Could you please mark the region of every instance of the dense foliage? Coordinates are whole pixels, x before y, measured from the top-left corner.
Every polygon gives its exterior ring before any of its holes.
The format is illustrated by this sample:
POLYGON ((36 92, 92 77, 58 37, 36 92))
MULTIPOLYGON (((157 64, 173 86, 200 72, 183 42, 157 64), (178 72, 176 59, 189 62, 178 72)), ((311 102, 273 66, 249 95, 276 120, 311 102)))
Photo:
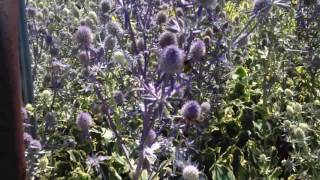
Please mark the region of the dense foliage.
POLYGON ((26 156, 28 165, 28 176, 32 179, 111 179, 188 179, 320 179, 320 80, 319 76, 320 60, 319 54, 320 2, 313 0, 198 0, 28 0, 26 8, 28 20, 29 44, 33 62, 32 66, 35 95, 34 103, 26 105, 22 112, 24 116, 26 156))

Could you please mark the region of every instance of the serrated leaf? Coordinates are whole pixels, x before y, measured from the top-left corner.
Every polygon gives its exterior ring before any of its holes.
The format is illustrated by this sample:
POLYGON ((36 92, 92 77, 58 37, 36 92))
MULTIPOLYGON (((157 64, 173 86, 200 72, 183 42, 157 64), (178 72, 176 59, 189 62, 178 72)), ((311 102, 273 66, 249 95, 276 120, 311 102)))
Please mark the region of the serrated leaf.
POLYGON ((236 179, 231 169, 223 165, 218 164, 214 164, 216 165, 212 166, 210 170, 212 175, 212 179, 215 180, 236 180, 236 179))

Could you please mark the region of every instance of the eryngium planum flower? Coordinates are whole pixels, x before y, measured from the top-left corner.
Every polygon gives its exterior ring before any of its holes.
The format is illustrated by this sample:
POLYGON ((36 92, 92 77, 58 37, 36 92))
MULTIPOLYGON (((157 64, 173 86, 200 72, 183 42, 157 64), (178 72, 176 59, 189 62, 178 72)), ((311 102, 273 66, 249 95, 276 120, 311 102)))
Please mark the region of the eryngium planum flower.
POLYGON ((201 105, 201 111, 205 113, 206 113, 210 111, 211 106, 209 102, 203 102, 201 105))
POLYGON ((117 37, 117 36, 121 35, 123 31, 119 23, 115 22, 109 22, 107 25, 107 29, 108 33, 112 35, 117 37))
POLYGON ((78 43, 82 46, 89 47, 92 41, 92 33, 90 28, 84 25, 80 25, 82 26, 79 26, 75 34, 75 38, 78 43))
POLYGON ((160 70, 165 73, 169 74, 173 74, 181 71, 183 67, 183 62, 184 54, 182 50, 180 49, 175 45, 172 45, 168 46, 161 52, 159 66, 160 64, 160 70))
POLYGON ((158 24, 162 24, 167 22, 167 13, 164 11, 159 11, 156 16, 156 21, 158 24))
POLYGON ((114 91, 113 93, 113 97, 117 105, 119 106, 123 104, 125 99, 124 94, 120 91, 114 91))
POLYGON ((108 50, 113 50, 116 44, 116 39, 115 38, 111 36, 107 36, 104 41, 104 46, 108 52, 108 50))
POLYGON ((33 139, 31 135, 25 132, 23 135, 24 141, 25 146, 29 146, 29 145, 33 139))
POLYGON ((200 60, 204 55, 205 57, 206 52, 206 48, 205 43, 201 40, 197 40, 193 42, 190 49, 190 55, 191 59, 196 60, 200 60))
POLYGON ((183 179, 188 180, 198 180, 199 178, 199 173, 200 175, 198 168, 192 165, 188 165, 183 168, 182 176, 183 174, 183 179))
POLYGON ((172 45, 176 45, 177 43, 177 38, 175 34, 171 32, 165 31, 167 32, 164 32, 160 35, 159 40, 159 44, 161 48, 165 48, 167 46, 172 45))
POLYGON ((80 112, 78 116, 77 115, 76 123, 78 127, 79 128, 83 130, 88 130, 90 126, 91 127, 93 123, 93 122, 92 118, 90 114, 86 112, 80 112))
POLYGON ((29 149, 33 150, 34 151, 40 151, 42 148, 42 146, 39 140, 37 140, 33 139, 29 144, 29 149))
POLYGON ((111 8, 111 2, 110 4, 109 0, 102 0, 100 4, 101 11, 104 13, 108 12, 111 8))
POLYGON ((196 121, 200 119, 201 112, 201 108, 198 102, 196 101, 189 101, 185 103, 182 108, 181 111, 183 118, 189 121, 196 121))

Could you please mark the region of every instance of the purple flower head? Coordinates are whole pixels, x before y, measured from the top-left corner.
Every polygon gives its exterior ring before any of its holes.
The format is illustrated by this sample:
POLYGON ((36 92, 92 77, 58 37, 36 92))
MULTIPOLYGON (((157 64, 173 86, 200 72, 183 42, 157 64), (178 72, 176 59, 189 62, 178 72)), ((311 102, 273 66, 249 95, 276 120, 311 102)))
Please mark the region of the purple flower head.
POLYGON ((24 142, 25 146, 29 146, 29 145, 33 139, 31 135, 27 133, 25 133, 23 134, 24 142))
POLYGON ((158 24, 162 24, 167 22, 167 13, 164 11, 159 11, 157 15, 156 16, 156 21, 158 24))
POLYGON ((109 0, 102 0, 100 4, 101 11, 104 13, 108 12, 111 8, 111 4, 109 0))
POLYGON ((125 99, 124 94, 120 91, 114 91, 113 93, 113 97, 115 101, 117 104, 118 105, 122 105, 123 104, 125 99))
POLYGON ((123 30, 120 24, 116 22, 109 22, 107 25, 107 27, 108 33, 114 36, 118 36, 122 34, 123 32, 123 30))
POLYGON ((201 108, 198 102, 196 101, 190 101, 186 102, 183 106, 181 110, 183 118, 189 121, 195 121, 200 119, 201 112, 201 108))
POLYGON ((78 43, 82 46, 89 47, 92 41, 92 33, 90 28, 84 25, 80 25, 82 26, 79 26, 75 34, 75 38, 78 43))
POLYGON ((80 112, 78 116, 77 115, 76 123, 78 127, 79 128, 83 130, 88 130, 90 126, 91 127, 93 125, 93 121, 91 115, 89 113, 85 112, 80 112))
POLYGON ((177 45, 171 45, 162 50, 160 57, 159 66, 160 64, 160 70, 168 74, 173 74, 181 71, 183 67, 183 63, 184 55, 183 51, 176 46, 177 45))
POLYGON ((197 40, 193 42, 190 49, 190 57, 194 60, 200 60, 204 55, 205 57, 206 52, 206 48, 205 43, 201 40, 197 40))
POLYGON ((36 140, 34 139, 30 142, 29 147, 30 149, 36 151, 40 151, 42 148, 42 146, 39 140, 36 140))
POLYGON ((201 105, 201 111, 205 113, 210 111, 211 106, 209 102, 203 102, 201 105))
POLYGON ((37 10, 36 8, 32 7, 28 7, 26 8, 27 14, 30 18, 34 18, 36 16, 37 10))
POLYGON ((111 36, 107 36, 104 41, 104 46, 106 49, 107 50, 113 50, 116 44, 116 39, 115 38, 111 36))
POLYGON ((171 32, 167 31, 165 32, 164 32, 160 35, 159 39, 159 43, 161 48, 165 48, 167 46, 172 45, 176 45, 177 43, 177 38, 175 34, 171 32))

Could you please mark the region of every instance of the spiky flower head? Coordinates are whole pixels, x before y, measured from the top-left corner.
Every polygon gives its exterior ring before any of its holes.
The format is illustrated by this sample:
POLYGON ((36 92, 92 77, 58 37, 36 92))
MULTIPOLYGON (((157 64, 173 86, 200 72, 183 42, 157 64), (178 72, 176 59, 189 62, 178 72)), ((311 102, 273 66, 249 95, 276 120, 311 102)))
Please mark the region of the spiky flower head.
POLYGON ((165 48, 167 46, 172 45, 176 45, 177 43, 177 38, 175 34, 171 32, 167 31, 166 31, 162 33, 159 38, 159 43, 161 48, 165 48))
POLYGON ((192 165, 188 165, 184 167, 183 170, 182 175, 185 180, 197 180, 199 179, 199 175, 200 173, 197 167, 196 167, 192 165))
POLYGON ((124 65, 127 63, 127 60, 123 52, 121 51, 118 51, 114 52, 112 57, 113 61, 121 64, 124 65))
POLYGON ((37 13, 37 9, 33 7, 27 7, 26 10, 27 14, 30 18, 34 18, 35 17, 37 13))
POLYGON ((98 22, 98 18, 96 13, 94 11, 90 11, 88 14, 88 17, 93 21, 96 23, 98 22))
POLYGON ((176 45, 171 45, 162 50, 160 57, 160 63, 159 61, 160 69, 160 70, 167 74, 173 74, 181 71, 183 67, 183 60, 184 56, 183 51, 179 49, 176 45))
POLYGON ((298 125, 303 131, 307 131, 311 129, 310 128, 308 124, 306 123, 299 123, 299 125, 298 125))
POLYGON ((201 112, 201 108, 198 102, 196 101, 189 101, 187 102, 183 105, 181 110, 183 118, 189 121, 196 121, 200 119, 201 112))
POLYGON ((168 18, 167 15, 166 11, 159 11, 156 16, 156 21, 158 24, 162 24, 166 23, 168 18))
POLYGON ((147 136, 145 142, 146 140, 145 144, 149 146, 151 146, 154 142, 156 138, 156 134, 154 130, 152 129, 151 128, 147 136))
POLYGON ((111 23, 110 21, 107 25, 107 29, 108 33, 114 36, 118 36, 122 34, 123 32, 123 31, 120 24, 116 22, 111 21, 111 23))
POLYGON ((80 62, 83 66, 87 66, 89 64, 89 60, 88 53, 85 51, 81 51, 79 54, 79 58, 80 62))
POLYGON ((295 138, 299 141, 305 141, 305 133, 303 129, 299 127, 298 127, 294 130, 294 134, 295 138))
POLYGON ((102 0, 100 4, 100 8, 103 13, 104 13, 108 12, 111 8, 111 4, 109 0, 102 0))
POLYGON ((293 106, 287 105, 286 109, 287 113, 291 116, 294 115, 295 112, 294 111, 292 107, 293 106))
POLYGON ((264 154, 260 154, 259 157, 260 162, 263 163, 267 163, 265 162, 269 161, 269 158, 264 154))
POLYGON ((23 135, 24 141, 25 146, 29 146, 29 145, 33 139, 31 135, 30 134, 25 132, 23 135))
POLYGON ((300 113, 302 110, 302 105, 301 104, 296 102, 297 103, 295 103, 292 105, 293 109, 296 113, 300 113))
POLYGON ((90 28, 84 25, 80 25, 82 26, 79 26, 75 34, 75 38, 78 43, 82 46, 89 47, 92 42, 92 33, 90 28))
POLYGON ((85 112, 80 112, 77 117, 76 122, 76 123, 78 127, 79 128, 83 130, 88 130, 90 126, 91 127, 93 125, 93 121, 91 115, 89 113, 85 112))
POLYGON ((37 140, 33 139, 29 144, 29 149, 36 151, 40 151, 42 148, 42 146, 39 140, 37 140))
POLYGON ((204 55, 205 57, 206 52, 206 48, 205 43, 201 40, 197 40, 193 42, 190 49, 190 55, 191 59, 196 60, 200 60, 204 55))
POLYGON ((284 127, 287 129, 289 129, 292 124, 291 121, 287 120, 286 119, 283 123, 284 127))
POLYGON ((107 36, 104 41, 104 46, 106 49, 107 50, 113 50, 116 44, 116 39, 115 38, 111 36, 107 36))
POLYGON ((122 105, 123 104, 125 99, 124 94, 120 91, 118 90, 113 92, 113 97, 115 101, 117 104, 118 105, 122 105))
POLYGON ((205 113, 209 112, 211 108, 211 106, 209 102, 203 102, 201 105, 201 111, 205 113))

